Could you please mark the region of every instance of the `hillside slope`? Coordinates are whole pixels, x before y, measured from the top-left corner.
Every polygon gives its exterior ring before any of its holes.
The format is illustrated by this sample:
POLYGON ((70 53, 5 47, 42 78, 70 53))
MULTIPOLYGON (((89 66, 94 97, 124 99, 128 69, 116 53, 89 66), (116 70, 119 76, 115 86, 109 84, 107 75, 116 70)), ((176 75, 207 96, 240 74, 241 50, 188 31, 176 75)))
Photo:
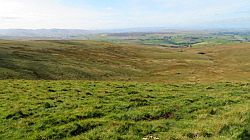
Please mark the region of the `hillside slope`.
POLYGON ((105 80, 128 81, 168 82, 207 82, 230 81, 236 82, 239 81, 250 81, 250 43, 235 44, 224 46, 202 47, 177 49, 152 46, 147 46, 128 44, 114 44, 105 42, 87 41, 6 41, 2 40, 0 43, 0 79, 24 79, 71 80, 77 79, 86 80, 105 80))

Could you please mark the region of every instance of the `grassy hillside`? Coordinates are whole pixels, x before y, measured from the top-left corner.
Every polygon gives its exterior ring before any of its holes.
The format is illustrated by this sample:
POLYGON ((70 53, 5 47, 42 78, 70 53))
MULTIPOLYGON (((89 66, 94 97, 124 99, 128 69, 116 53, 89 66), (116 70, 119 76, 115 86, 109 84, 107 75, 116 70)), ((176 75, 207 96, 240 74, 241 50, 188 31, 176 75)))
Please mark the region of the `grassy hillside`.
POLYGON ((216 46, 205 44, 199 44, 192 48, 181 48, 177 49, 154 46, 148 46, 128 44, 114 44, 105 42, 87 41, 6 41, 2 40, 0 43, 0 79, 33 79, 62 80, 64 79, 69 80, 82 79, 80 80, 131 81, 166 82, 169 83, 206 82, 228 81, 237 82, 250 80, 250 43, 240 43, 216 46))
POLYGON ((0 40, 0 139, 33 139, 42 140, 51 139, 116 140, 147 140, 158 139, 162 140, 211 139, 226 140, 231 139, 250 140, 250 60, 250 43, 230 43, 222 45, 207 43, 199 43, 190 48, 172 48, 149 45, 127 44, 119 44, 96 41, 68 41, 64 40, 16 41, 0 40))
POLYGON ((33 81, 5 80, 0 82, 0 139, 42 139, 80 139, 105 140, 109 139, 116 140, 126 139, 131 140, 140 140, 143 138, 150 140, 150 137, 164 139, 219 139, 217 140, 240 139, 245 140, 250 138, 249 127, 250 83, 240 83, 236 84, 230 83, 202 84, 158 84, 122 82, 94 82, 72 81, 33 81))

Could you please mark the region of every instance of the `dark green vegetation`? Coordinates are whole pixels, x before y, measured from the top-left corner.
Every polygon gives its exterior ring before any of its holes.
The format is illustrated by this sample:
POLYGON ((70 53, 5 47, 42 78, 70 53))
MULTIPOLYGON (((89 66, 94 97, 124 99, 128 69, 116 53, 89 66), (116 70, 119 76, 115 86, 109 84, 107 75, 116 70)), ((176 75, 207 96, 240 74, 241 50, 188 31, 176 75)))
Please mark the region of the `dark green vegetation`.
POLYGON ((155 46, 147 46, 131 44, 114 44, 105 42, 87 41, 0 41, 0 79, 29 79, 34 80, 38 79, 55 80, 72 80, 79 79, 83 80, 134 81, 161 82, 176 83, 199 82, 207 83, 220 81, 223 82, 233 82, 250 81, 250 43, 240 43, 224 45, 202 45, 192 48, 170 48, 155 46))
POLYGON ((140 140, 144 138, 152 136, 156 138, 165 139, 216 139, 220 140, 225 139, 249 139, 249 115, 250 83, 239 83, 235 84, 231 83, 201 84, 152 84, 148 83, 96 82, 72 81, 33 81, 5 80, 0 82, 0 98, 1 102, 0 109, 0 139, 83 139, 103 140, 116 139, 140 140))

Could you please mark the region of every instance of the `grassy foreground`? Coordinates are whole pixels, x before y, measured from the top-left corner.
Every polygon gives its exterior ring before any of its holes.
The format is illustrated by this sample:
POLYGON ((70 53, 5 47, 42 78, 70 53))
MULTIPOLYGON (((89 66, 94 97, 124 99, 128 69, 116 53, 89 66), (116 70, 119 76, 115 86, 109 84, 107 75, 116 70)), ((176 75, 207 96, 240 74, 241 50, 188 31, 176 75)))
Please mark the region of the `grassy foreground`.
POLYGON ((106 140, 110 139, 114 140, 118 139, 137 140, 154 138, 165 139, 216 139, 220 140, 225 139, 250 139, 250 117, 249 112, 250 100, 250 83, 227 83, 203 84, 164 84, 105 82, 64 81, 33 81, 11 80, 2 80, 0 84, 0 139, 79 139, 106 140))

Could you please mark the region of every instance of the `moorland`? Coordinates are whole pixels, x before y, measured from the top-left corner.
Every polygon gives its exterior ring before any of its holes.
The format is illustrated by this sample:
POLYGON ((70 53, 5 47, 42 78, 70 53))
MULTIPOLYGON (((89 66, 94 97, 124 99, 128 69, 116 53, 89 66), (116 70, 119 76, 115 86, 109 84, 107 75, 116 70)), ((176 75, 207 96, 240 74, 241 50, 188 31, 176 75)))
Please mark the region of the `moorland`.
POLYGON ((250 139, 250 50, 249 35, 244 33, 209 33, 204 34, 192 33, 163 33, 134 34, 107 34, 89 35, 89 40, 72 39, 68 40, 44 40, 40 39, 24 40, 0 40, 0 139, 81 139, 105 140, 109 139, 120 140, 143 139, 147 140, 156 139, 184 139, 238 139, 245 140, 250 139))

